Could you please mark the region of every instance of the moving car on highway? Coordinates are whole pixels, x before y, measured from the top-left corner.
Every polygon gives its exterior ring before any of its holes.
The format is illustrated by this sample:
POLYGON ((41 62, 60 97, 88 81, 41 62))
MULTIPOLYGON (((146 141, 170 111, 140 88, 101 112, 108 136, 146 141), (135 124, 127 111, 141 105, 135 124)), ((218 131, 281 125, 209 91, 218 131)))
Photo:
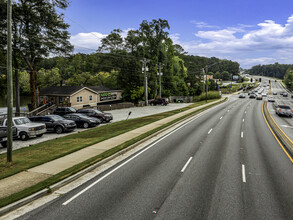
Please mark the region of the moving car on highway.
POLYGON ((277 115, 279 116, 283 116, 292 117, 293 115, 293 110, 289 107, 291 106, 286 105, 276 104, 274 107, 277 115))
POLYGON ((262 100, 262 95, 260 93, 258 96, 257 94, 256 100, 262 100))
POLYGON ((256 95, 253 93, 251 93, 249 97, 250 98, 256 98, 256 95))
POLYGON ((243 93, 242 92, 239 96, 239 98, 245 98, 245 94, 243 93))

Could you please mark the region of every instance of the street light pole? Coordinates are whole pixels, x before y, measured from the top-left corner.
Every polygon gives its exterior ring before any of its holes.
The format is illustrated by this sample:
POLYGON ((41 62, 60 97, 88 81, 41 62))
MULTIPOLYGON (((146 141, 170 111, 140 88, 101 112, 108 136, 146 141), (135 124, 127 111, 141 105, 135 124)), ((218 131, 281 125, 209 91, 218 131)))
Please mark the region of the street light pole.
POLYGON ((207 99, 208 85, 208 80, 207 82, 208 74, 207 76, 208 72, 208 66, 206 66, 206 102, 207 104, 207 99))

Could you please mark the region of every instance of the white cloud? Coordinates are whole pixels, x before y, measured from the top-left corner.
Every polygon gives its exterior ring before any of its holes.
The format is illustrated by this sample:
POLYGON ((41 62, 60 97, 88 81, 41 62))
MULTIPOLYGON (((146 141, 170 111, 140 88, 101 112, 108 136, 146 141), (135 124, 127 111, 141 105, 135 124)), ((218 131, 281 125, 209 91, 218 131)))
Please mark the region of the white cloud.
POLYGON ((191 22, 190 20, 190 23, 195 24, 197 28, 220 28, 218 26, 210 25, 209 24, 205 22, 192 20, 191 22))
POLYGON ((235 27, 227 27, 227 28, 205 31, 202 30, 195 33, 196 39, 190 42, 181 42, 177 35, 176 41, 183 46, 185 50, 192 54, 208 56, 214 56, 222 58, 230 57, 230 59, 239 61, 241 65, 246 68, 253 65, 262 64, 273 63, 275 62, 292 63, 292 55, 283 57, 284 54, 293 54, 293 15, 287 19, 286 24, 278 24, 274 21, 270 20, 266 20, 263 22, 256 25, 256 26, 240 24, 235 27))
POLYGON ((71 36, 70 40, 71 44, 76 48, 74 49, 82 49, 97 50, 98 48, 101 44, 101 39, 107 36, 107 35, 101 33, 95 32, 91 32, 89 33, 78 33, 77 35, 71 36))

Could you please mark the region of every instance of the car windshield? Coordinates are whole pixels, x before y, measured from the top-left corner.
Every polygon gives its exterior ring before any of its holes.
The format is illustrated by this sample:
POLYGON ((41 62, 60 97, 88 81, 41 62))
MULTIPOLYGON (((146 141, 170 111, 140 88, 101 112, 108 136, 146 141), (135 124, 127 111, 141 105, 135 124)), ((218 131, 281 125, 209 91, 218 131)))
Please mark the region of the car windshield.
POLYGON ((72 107, 68 107, 68 111, 69 110, 72 112, 76 112, 76 110, 72 107))
POLYGON ((99 110, 93 110, 97 113, 102 114, 103 112, 99 110))
POLYGON ((55 116, 52 115, 49 117, 55 121, 64 120, 64 118, 58 115, 53 115, 55 116))
POLYGON ((17 125, 21 125, 31 123, 31 121, 27 118, 17 118, 19 119, 14 119, 15 124, 17 125))

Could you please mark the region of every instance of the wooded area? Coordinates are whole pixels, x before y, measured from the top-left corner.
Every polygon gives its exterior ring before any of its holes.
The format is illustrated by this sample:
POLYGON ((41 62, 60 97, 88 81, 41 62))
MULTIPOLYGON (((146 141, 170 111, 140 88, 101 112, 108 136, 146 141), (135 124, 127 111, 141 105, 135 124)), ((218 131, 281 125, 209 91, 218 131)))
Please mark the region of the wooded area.
MULTIPOLYGON (((70 26, 63 21, 63 14, 58 13, 57 8, 65 9, 69 4, 67 0, 40 1, 36 0, 22 0, 13 3, 13 60, 16 94, 30 94, 33 107, 36 107, 37 91, 47 86, 64 85, 103 85, 115 89, 123 89, 123 99, 136 103, 144 98, 144 83, 141 60, 145 58, 149 60, 147 67, 149 99, 158 97, 159 86, 158 77, 158 66, 162 66, 162 96, 167 97, 171 95, 200 95, 203 89, 203 84, 201 80, 203 75, 202 68, 220 61, 220 63, 209 68, 209 73, 219 79, 230 80, 232 75, 239 73, 239 63, 226 60, 221 60, 214 57, 210 58, 188 55, 180 45, 173 44, 168 32, 170 28, 167 20, 160 19, 142 22, 137 30, 128 30, 127 37, 123 38, 121 29, 115 29, 101 41, 101 47, 89 54, 72 54, 73 47, 69 41, 70 36, 66 29, 70 26)), ((5 67, 6 61, 5 55, 6 51, 6 12, 4 0, 0 0, 1 11, 0 15, 1 19, 0 24, 1 35, 0 42, 0 94, 6 94, 6 71, 5 67)), ((210 89, 217 89, 217 84, 210 80, 210 89)))

